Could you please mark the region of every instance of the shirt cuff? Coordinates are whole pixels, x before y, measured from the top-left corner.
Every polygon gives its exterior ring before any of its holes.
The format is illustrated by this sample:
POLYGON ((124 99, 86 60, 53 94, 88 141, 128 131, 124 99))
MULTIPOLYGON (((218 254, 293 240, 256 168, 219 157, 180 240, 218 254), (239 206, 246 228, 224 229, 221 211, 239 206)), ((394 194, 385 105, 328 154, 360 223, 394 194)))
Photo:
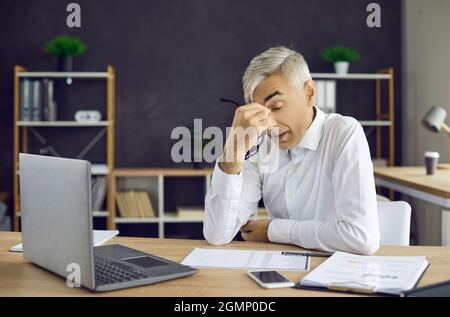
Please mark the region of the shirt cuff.
POLYGON ((236 175, 228 174, 222 171, 217 161, 212 175, 211 186, 211 191, 218 195, 220 197, 226 200, 239 200, 241 195, 242 187, 242 171, 236 175))
POLYGON ((276 243, 290 244, 294 244, 306 248, 319 248, 319 243, 317 237, 317 231, 321 223, 317 221, 300 221, 292 219, 274 219, 269 223, 268 235, 269 241, 276 243))
POLYGON ((269 223, 268 234, 269 241, 276 243, 292 244, 291 232, 293 227, 297 221, 290 219, 274 219, 269 223))

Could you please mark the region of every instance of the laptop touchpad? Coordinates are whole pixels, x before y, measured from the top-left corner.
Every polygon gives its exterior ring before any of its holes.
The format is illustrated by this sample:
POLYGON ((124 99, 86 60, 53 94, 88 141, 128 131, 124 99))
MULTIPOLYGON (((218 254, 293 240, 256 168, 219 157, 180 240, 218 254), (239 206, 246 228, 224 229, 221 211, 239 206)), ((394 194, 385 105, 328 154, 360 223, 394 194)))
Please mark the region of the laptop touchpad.
POLYGON ((169 263, 160 260, 147 256, 143 256, 141 257, 137 257, 133 258, 123 259, 123 261, 142 267, 147 268, 165 265, 168 265, 169 263))

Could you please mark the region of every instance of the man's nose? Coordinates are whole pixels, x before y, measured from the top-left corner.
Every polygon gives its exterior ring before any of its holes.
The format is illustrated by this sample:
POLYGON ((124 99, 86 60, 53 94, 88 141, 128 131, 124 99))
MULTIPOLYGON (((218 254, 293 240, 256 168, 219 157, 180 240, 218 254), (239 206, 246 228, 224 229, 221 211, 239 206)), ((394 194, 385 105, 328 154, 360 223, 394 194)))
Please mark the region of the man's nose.
POLYGON ((268 118, 271 121, 272 125, 273 126, 279 125, 278 124, 277 120, 274 114, 273 113, 269 113, 268 118))

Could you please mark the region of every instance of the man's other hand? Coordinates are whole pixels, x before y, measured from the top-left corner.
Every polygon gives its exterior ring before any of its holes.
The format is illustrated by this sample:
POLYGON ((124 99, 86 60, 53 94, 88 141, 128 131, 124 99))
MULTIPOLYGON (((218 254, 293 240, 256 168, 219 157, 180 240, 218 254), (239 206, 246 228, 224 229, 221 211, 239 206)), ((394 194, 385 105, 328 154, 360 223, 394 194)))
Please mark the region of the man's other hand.
POLYGON ((246 241, 261 242, 267 242, 269 241, 268 236, 268 228, 271 220, 253 220, 255 221, 251 221, 247 222, 244 226, 242 226, 240 230, 242 238, 246 241))

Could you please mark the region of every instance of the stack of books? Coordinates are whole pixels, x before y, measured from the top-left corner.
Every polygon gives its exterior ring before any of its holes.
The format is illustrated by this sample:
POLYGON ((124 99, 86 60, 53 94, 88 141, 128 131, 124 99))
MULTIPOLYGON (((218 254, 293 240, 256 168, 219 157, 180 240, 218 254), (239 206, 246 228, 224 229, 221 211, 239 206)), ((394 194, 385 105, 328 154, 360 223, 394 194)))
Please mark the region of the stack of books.
POLYGON ((54 82, 48 79, 38 80, 23 79, 20 83, 20 121, 57 121, 57 110, 56 103, 54 99, 54 82))
POLYGON ((155 213, 152 205, 150 197, 146 191, 126 191, 124 192, 118 192, 116 195, 116 200, 118 208, 118 216, 125 218, 151 218, 155 217, 155 213))
POLYGON ((204 206, 192 206, 194 207, 186 206, 178 206, 176 216, 180 218, 187 219, 203 219, 204 210, 204 206))

